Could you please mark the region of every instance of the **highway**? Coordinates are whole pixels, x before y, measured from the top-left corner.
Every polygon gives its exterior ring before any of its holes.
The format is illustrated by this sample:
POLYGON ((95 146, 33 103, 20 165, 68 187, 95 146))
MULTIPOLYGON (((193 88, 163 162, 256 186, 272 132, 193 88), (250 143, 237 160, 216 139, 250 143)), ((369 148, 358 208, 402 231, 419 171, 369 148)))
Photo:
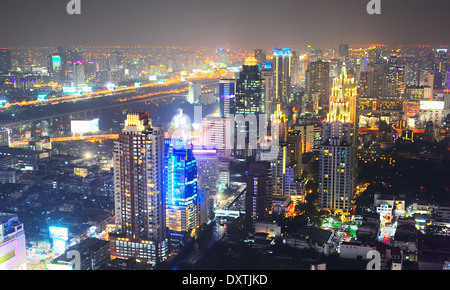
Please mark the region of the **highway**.
MULTIPOLYGON (((168 81, 163 85, 148 84, 138 88, 123 87, 113 92, 104 92, 93 97, 89 95, 83 96, 66 96, 61 99, 57 98, 38 103, 34 102, 20 103, 20 107, 29 106, 32 111, 31 114, 13 117, 16 120, 2 121, 0 125, 7 128, 12 128, 19 127, 25 124, 33 123, 56 118, 60 119, 64 116, 79 116, 77 115, 87 116, 89 112, 92 117, 94 110, 98 113, 104 109, 115 107, 122 107, 125 105, 142 102, 168 101, 184 97, 189 88, 189 82, 173 81, 168 81), (51 111, 41 109, 46 105, 50 106, 51 111), (77 105, 74 103, 81 103, 77 105)), ((218 81, 221 75, 213 74, 195 80, 201 81, 207 86, 218 81)))

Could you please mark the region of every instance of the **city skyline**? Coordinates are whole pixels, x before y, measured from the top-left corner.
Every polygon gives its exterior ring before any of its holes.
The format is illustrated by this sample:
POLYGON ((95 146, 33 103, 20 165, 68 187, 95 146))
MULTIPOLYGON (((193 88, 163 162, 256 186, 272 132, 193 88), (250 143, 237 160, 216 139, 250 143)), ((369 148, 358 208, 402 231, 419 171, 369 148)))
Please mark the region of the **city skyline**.
MULTIPOLYGON (((155 281, 196 285, 265 284, 283 289, 278 279, 264 274, 266 270, 450 270, 450 83, 449 0, 169 0, 165 1, 111 0, 4 0, 0 6, 0 117, 0 270, 256 270, 259 274, 198 277, 189 273, 180 278, 177 271, 167 279, 157 275, 155 281)), ((283 283, 299 280, 294 277, 283 277, 283 283)))
POLYGON ((268 0, 256 1, 252 0, 240 1, 196 0, 187 2, 178 0, 160 1, 129 1, 115 0, 81 1, 82 10, 80 15, 69 15, 66 11, 67 1, 46 0, 40 1, 23 0, 19 8, 17 1, 5 0, 2 4, 3 8, 0 13, 0 26, 10 28, 0 31, 0 46, 5 47, 23 46, 120 45, 130 44, 143 45, 168 45, 220 47, 245 44, 254 47, 281 47, 311 44, 317 46, 342 43, 380 43, 393 45, 411 43, 417 44, 448 45, 446 39, 449 35, 446 27, 450 26, 450 20, 446 14, 450 7, 450 2, 443 0, 432 0, 427 2, 416 0, 408 0, 382 1, 382 13, 378 15, 369 15, 366 10, 367 1, 351 0, 333 1, 329 0, 307 1, 284 0, 276 2, 268 0))

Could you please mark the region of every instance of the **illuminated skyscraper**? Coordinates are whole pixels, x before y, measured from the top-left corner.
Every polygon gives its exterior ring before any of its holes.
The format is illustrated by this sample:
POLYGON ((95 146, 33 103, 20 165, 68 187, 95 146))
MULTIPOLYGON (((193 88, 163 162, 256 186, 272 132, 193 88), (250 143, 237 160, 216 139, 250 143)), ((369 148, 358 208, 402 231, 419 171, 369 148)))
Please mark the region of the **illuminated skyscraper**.
POLYGON ((234 79, 221 79, 219 82, 219 97, 220 113, 220 117, 227 117, 228 114, 235 114, 236 110, 235 108, 236 88, 236 80, 234 79))
POLYGON ((334 80, 334 85, 330 99, 330 107, 326 121, 322 122, 322 144, 320 147, 319 170, 319 206, 334 211, 345 211, 349 208, 354 189, 356 160, 355 156, 354 115, 351 111, 353 104, 352 98, 356 98, 356 86, 353 78, 348 77, 344 65, 341 75, 334 80))
POLYGON ((275 48, 273 56, 272 66, 274 73, 274 87, 275 101, 280 103, 283 105, 288 104, 291 97, 292 75, 292 65, 293 67, 292 58, 292 53, 290 48, 275 48))
POLYGON ((264 68, 264 66, 266 62, 266 56, 265 52, 261 49, 256 49, 254 55, 257 60, 257 63, 260 69, 264 68))
POLYGON ((169 252, 169 247, 165 215, 165 200, 163 184, 164 132, 162 126, 153 126, 147 113, 140 112, 136 114, 129 114, 125 122, 125 126, 115 146, 114 156, 115 196, 115 219, 116 227, 115 232, 110 234, 111 258, 136 258, 153 264, 165 260, 169 252))
POLYGON ((328 108, 330 89, 330 77, 329 79, 330 71, 330 63, 321 59, 310 63, 306 73, 306 90, 308 94, 319 94, 319 106, 322 110, 328 108))
POLYGON ((74 87, 78 87, 86 85, 85 71, 83 62, 75 62, 73 65, 73 85, 74 87))
POLYGON ((197 181, 197 165, 191 148, 176 148, 170 140, 166 140, 165 145, 165 182, 166 204, 166 222, 170 231, 178 233, 184 234, 192 230, 198 226, 197 181))
POLYGON ((264 81, 264 88, 265 104, 265 108, 266 114, 270 115, 275 108, 274 103, 274 84, 273 86, 274 81, 273 76, 274 74, 272 69, 270 68, 265 68, 261 70, 261 76, 264 81))
POLYGON ((253 57, 248 57, 246 59, 239 76, 239 79, 236 80, 236 99, 235 97, 236 113, 239 114, 257 114, 266 112, 265 105, 265 101, 264 80, 262 79, 260 71, 257 64, 257 60, 253 57))

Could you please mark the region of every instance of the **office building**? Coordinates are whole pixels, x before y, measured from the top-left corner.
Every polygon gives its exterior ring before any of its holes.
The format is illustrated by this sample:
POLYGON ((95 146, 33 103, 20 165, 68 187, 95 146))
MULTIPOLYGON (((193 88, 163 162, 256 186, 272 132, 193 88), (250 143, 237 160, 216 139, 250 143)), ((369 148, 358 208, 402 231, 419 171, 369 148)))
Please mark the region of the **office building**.
POLYGON ((202 92, 202 84, 199 82, 191 82, 190 84, 189 82, 188 96, 187 101, 192 104, 196 104, 199 102, 202 92))
POLYGON ((348 59, 349 55, 349 48, 348 44, 340 44, 339 47, 339 57, 341 61, 346 61, 348 59))
POLYGON ((86 84, 85 70, 83 62, 75 62, 73 65, 73 87, 79 88, 77 87, 85 86, 86 84))
POLYGON ((81 243, 75 245, 68 248, 65 253, 52 260, 51 262, 45 265, 46 270, 99 270, 106 265, 106 263, 110 261, 110 247, 109 242, 104 240, 100 240, 96 238, 84 239, 81 243), (73 257, 70 254, 71 251, 78 251, 80 259, 79 264, 76 264, 73 257))
POLYGON ((12 62, 11 55, 11 51, 7 49, 0 49, 0 72, 6 73, 10 71, 12 68, 12 62))
POLYGON ((197 164, 192 149, 187 146, 182 148, 178 148, 169 140, 165 140, 165 163, 164 167, 166 202, 166 221, 168 229, 179 234, 185 234, 198 227, 198 198, 197 175, 197 164))
POLYGON ((9 147, 10 145, 10 130, 7 128, 0 128, 0 147, 9 147))
POLYGON ((321 59, 310 63, 306 73, 306 92, 311 95, 314 94, 319 94, 319 109, 326 110, 328 106, 329 102, 330 86, 330 77, 329 79, 330 71, 330 63, 321 59))
POLYGON ((260 71, 257 64, 257 60, 253 57, 247 57, 238 78, 236 81, 236 99, 235 97, 236 114, 262 114, 266 113, 265 102, 264 80, 262 79, 260 71))
POLYGON ((275 48, 274 51, 272 63, 272 67, 274 74, 274 97, 276 102, 284 105, 288 104, 291 98, 292 88, 291 89, 292 83, 292 53, 290 48, 275 48))
POLYGON ((301 178, 302 172, 302 138, 300 130, 289 130, 287 136, 287 145, 289 165, 293 168, 294 172, 294 179, 301 178))
POLYGON ((265 65, 266 61, 266 53, 261 49, 256 49, 255 52, 254 57, 256 58, 257 62, 258 65, 260 69, 263 69, 265 65))
POLYGON ((219 103, 220 117, 224 118, 230 115, 234 115, 236 112, 235 106, 236 90, 236 79, 221 79, 219 82, 219 103))
POLYGON ((270 183, 271 167, 270 162, 260 161, 255 161, 250 163, 247 171, 247 175, 246 179, 247 187, 245 198, 245 210, 246 214, 245 217, 247 226, 250 230, 254 230, 255 223, 258 221, 267 221, 271 215, 272 211, 272 195, 270 183))
POLYGON ((272 69, 270 68, 265 68, 260 71, 261 77, 264 81, 264 85, 265 107, 265 113, 269 115, 275 110, 274 93, 274 73, 272 69))
POLYGON ((115 231, 109 235, 110 239, 111 258, 135 258, 153 264, 165 260, 169 253, 169 245, 166 227, 165 201, 163 182, 164 132, 162 126, 152 126, 152 122, 147 113, 141 112, 137 114, 129 114, 125 122, 125 126, 115 145, 114 158, 115 198, 115 231))

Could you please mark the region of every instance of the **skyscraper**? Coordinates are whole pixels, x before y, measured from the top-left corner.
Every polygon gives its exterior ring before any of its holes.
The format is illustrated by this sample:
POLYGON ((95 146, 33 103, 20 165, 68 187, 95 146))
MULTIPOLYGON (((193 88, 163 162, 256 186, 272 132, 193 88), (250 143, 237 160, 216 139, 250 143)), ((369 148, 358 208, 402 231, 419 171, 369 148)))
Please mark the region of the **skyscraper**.
POLYGON ((5 73, 12 69, 11 51, 7 49, 0 49, 0 72, 4 72, 5 73))
POLYGON ((292 72, 292 53, 290 48, 275 48, 274 50, 272 67, 274 71, 274 87, 275 101, 280 103, 284 105, 288 104, 291 97, 291 90, 292 82, 291 78, 292 72))
POLYGON ((299 130, 292 130, 288 132, 287 136, 288 154, 289 166, 291 166, 294 170, 294 179, 297 179, 301 177, 302 169, 302 143, 301 138, 302 140, 301 131, 299 130))
POLYGON ((185 234, 192 230, 198 226, 197 181, 197 165, 194 157, 192 148, 185 147, 183 148, 176 148, 170 140, 166 140, 165 145, 165 182, 166 204, 166 223, 170 231, 181 234, 185 234))
POLYGON ((308 94, 319 94, 319 107, 322 109, 326 109, 328 106, 330 90, 330 81, 329 77, 330 73, 330 63, 321 59, 310 63, 306 73, 306 90, 308 94))
POLYGON ((86 85, 86 81, 84 65, 83 62, 75 62, 73 65, 73 85, 74 87, 78 87, 86 85))
POLYGON ((260 221, 267 221, 271 214, 272 210, 272 197, 270 175, 271 167, 270 162, 262 161, 255 161, 250 163, 247 172, 247 188, 245 198, 245 208, 246 216, 245 214, 246 223, 250 230, 254 229, 255 222, 260 221))
POLYGON ((247 57, 238 78, 236 81, 236 95, 235 102, 237 114, 257 114, 266 112, 265 105, 265 101, 264 80, 262 79, 260 71, 257 64, 257 60, 253 57, 247 57))
POLYGON ((254 55, 257 60, 257 63, 260 69, 262 69, 264 66, 266 62, 266 56, 265 52, 261 49, 256 49, 254 55))
POLYGON ((354 79, 347 76, 345 67, 344 65, 341 75, 334 80, 334 85, 330 99, 330 108, 326 119, 322 124, 322 143, 320 147, 319 170, 319 206, 334 211, 345 211, 349 208, 354 189, 355 175, 355 164, 354 127, 351 110, 351 98, 356 97, 356 87, 354 84, 354 79))
POLYGON ((339 47, 339 57, 341 60, 342 61, 347 61, 347 59, 349 55, 349 48, 348 44, 340 44, 339 47))
POLYGON ((125 122, 125 126, 116 143, 114 152, 115 200, 115 219, 116 227, 115 232, 110 234, 111 258, 134 258, 154 264, 166 259, 169 252, 169 247, 165 214, 165 199, 163 185, 164 132, 162 126, 153 126, 147 113, 140 112, 136 114, 129 114, 125 122))
POLYGON ((227 117, 228 114, 235 114, 236 112, 235 106, 236 88, 236 80, 234 79, 221 79, 219 82, 219 103, 220 117, 227 117))

